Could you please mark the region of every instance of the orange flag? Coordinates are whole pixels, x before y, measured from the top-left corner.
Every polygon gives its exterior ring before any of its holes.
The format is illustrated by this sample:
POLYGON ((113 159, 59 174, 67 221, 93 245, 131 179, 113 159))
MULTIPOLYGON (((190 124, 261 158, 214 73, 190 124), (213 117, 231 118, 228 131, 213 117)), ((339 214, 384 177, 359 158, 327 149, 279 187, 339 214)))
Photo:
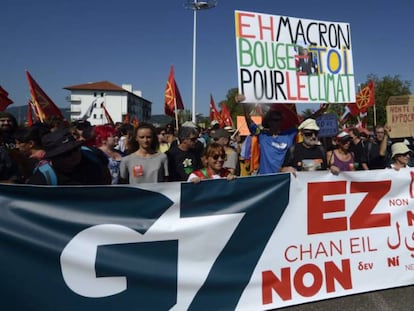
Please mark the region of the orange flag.
POLYGON ((175 109, 179 110, 183 110, 184 108, 183 102, 177 85, 174 76, 174 68, 175 67, 171 66, 169 75, 166 86, 165 93, 165 107, 164 105, 165 114, 171 116, 171 117, 175 117, 175 109))
POLYGON ((260 149, 259 140, 258 136, 254 135, 252 135, 251 140, 251 148, 250 169, 250 173, 252 173, 258 170, 259 169, 260 157, 260 149))
POLYGON ((64 119, 63 115, 60 110, 49 97, 42 89, 32 77, 28 71, 26 71, 26 75, 29 85, 33 105, 35 106, 38 113, 41 121, 44 122, 47 118, 52 117, 56 117, 63 120, 64 119))
POLYGON ((14 102, 8 97, 8 92, 6 91, 0 86, 0 111, 4 111, 7 107, 8 106, 14 102))

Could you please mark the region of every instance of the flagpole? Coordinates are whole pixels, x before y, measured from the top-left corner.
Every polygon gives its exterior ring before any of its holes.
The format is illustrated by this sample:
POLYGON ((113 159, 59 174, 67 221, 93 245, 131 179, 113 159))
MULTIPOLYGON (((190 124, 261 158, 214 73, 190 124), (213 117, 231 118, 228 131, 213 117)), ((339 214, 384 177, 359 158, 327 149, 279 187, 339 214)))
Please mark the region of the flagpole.
MULTIPOLYGON (((107 123, 110 123, 108 119, 107 120, 106 111, 107 113, 106 104, 106 93, 104 93, 103 100, 103 106, 105 107, 104 110, 105 108, 104 112, 107 123)), ((103 117, 102 120, 102 124, 105 124, 103 120, 103 117)))
POLYGON ((178 111, 177 107, 176 96, 174 96, 174 101, 175 117, 176 129, 178 133, 178 111))
POLYGON ((34 101, 34 104, 37 109, 39 117, 41 123, 44 123, 44 116, 42 110, 40 109, 39 108, 38 102, 36 100, 32 100, 33 103, 34 101))
MULTIPOLYGON (((196 18, 197 14, 196 13, 197 9, 194 9, 193 14, 193 62, 192 67, 193 65, 192 76, 192 122, 196 123, 196 113, 195 109, 196 103, 195 105, 196 93, 196 26, 197 22, 196 18)), ((195 3, 197 3, 196 0, 195 3)))
POLYGON ((197 11, 202 10, 214 8, 217 4, 217 0, 212 0, 202 1, 198 2, 198 0, 187 0, 183 7, 193 10, 193 55, 192 86, 192 121, 196 124, 196 108, 195 110, 196 102, 195 104, 196 98, 196 45, 197 45, 196 41, 197 37, 196 33, 197 29, 197 11))

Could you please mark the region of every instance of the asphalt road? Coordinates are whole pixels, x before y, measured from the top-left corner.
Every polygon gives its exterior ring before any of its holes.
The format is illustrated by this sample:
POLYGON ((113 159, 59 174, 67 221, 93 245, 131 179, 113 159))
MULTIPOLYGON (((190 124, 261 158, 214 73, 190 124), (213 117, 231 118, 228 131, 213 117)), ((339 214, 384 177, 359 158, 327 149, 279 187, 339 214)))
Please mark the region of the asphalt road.
POLYGON ((410 311, 414 310, 414 286, 410 286, 406 287, 403 287, 354 295, 305 304, 277 309, 277 310, 288 311, 337 311, 384 311, 410 311))

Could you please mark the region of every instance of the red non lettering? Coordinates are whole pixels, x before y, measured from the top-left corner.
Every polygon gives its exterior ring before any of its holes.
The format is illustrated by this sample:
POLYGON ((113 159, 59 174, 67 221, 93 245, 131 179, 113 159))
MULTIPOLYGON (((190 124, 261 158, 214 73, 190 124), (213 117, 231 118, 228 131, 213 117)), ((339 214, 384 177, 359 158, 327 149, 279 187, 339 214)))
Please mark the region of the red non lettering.
POLYGON ((292 292, 294 289, 296 293, 304 297, 310 297, 319 293, 323 288, 324 283, 326 293, 335 292, 335 281, 342 286, 343 289, 352 289, 352 282, 350 264, 350 259, 343 259, 339 268, 333 261, 325 262, 322 270, 318 265, 310 264, 304 264, 295 271, 292 279, 292 269, 289 267, 281 268, 280 278, 272 271, 262 271, 262 304, 269 304, 273 303, 273 291, 284 301, 292 299, 292 292), (312 274, 313 283, 309 285, 305 284, 304 279, 306 274, 312 274))

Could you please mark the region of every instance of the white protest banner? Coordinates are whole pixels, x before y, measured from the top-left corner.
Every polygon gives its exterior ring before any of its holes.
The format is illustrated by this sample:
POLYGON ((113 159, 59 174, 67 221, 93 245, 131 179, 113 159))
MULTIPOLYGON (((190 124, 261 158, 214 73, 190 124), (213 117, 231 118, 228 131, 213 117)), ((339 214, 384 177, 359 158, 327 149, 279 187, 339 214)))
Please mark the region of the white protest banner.
POLYGON ((245 102, 256 103, 344 103, 355 102, 355 88, 350 27, 347 23, 330 22, 241 11, 235 11, 236 44, 238 67, 238 80, 239 92, 246 96, 245 102))
POLYGON ((414 284, 414 169, 397 170, 343 172, 336 176, 327 171, 297 173, 297 178, 289 174, 272 174, 229 181, 225 179, 203 181, 199 183, 167 183, 127 186, 50 187, 0 184, 0 263, 2 303, 3 310, 126 310, 133 305, 148 310, 265 310, 371 291, 414 284))

